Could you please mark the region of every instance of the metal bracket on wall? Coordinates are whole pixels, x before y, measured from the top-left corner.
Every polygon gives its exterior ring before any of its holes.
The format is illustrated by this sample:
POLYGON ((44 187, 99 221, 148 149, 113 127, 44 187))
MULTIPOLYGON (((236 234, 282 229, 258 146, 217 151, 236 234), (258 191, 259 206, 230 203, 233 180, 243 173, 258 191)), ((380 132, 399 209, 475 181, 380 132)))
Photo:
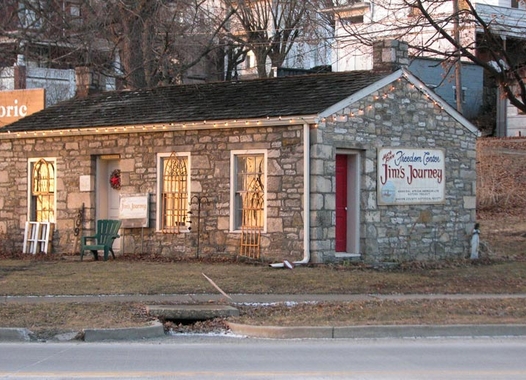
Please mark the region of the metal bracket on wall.
POLYGON ((74 220, 74 235, 75 237, 74 250, 76 253, 79 249, 80 251, 80 245, 78 248, 80 236, 82 233, 82 231, 84 220, 85 204, 83 203, 82 205, 77 212, 77 213, 74 220))
MULTIPOLYGON (((193 195, 195 196, 192 196, 190 201, 190 205, 194 204, 194 200, 197 205, 197 244, 196 257, 199 258, 200 252, 200 224, 201 216, 200 218, 202 204, 210 202, 206 196, 197 195, 193 195)), ((193 213, 192 211, 188 211, 188 214, 192 215, 193 213)), ((192 224, 193 220, 189 220, 188 224, 189 223, 192 224)), ((187 228, 191 231, 191 226, 187 228)))

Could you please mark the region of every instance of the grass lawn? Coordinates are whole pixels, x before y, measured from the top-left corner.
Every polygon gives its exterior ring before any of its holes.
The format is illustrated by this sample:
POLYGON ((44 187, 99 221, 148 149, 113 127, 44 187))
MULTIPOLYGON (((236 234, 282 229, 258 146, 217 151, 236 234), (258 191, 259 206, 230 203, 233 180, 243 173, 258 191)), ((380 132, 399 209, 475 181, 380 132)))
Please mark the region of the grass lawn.
POLYGON ((312 293, 318 294, 335 293, 360 294, 437 293, 526 293, 526 261, 500 262, 476 265, 467 262, 457 262, 452 265, 432 269, 422 268, 412 268, 405 270, 378 270, 347 266, 298 266, 292 270, 272 268, 268 266, 237 263, 220 263, 184 262, 168 263, 120 260, 112 261, 82 261, 68 258, 64 260, 46 261, 16 260, 0 260, 0 295, 75 295, 98 294, 166 294, 189 293, 218 293, 202 274, 210 278, 227 293, 252 293, 291 294, 312 293))
MULTIPOLYGON (((481 221, 482 239, 489 243, 490 255, 477 262, 466 260, 442 263, 407 265, 395 270, 379 270, 363 265, 314 265, 297 267, 292 270, 275 268, 255 263, 197 261, 179 262, 165 262, 120 258, 106 262, 86 260, 81 262, 79 257, 49 257, 9 258, 5 253, 0 262, 0 296, 31 295, 141 294, 202 293, 217 293, 216 289, 207 281, 203 274, 209 277, 226 293, 265 293, 282 294, 293 293, 401 294, 480 293, 491 294, 526 293, 526 225, 519 216, 503 219, 486 219, 481 221)), ((259 306, 240 306, 241 316, 235 320, 241 323, 284 325, 318 325, 470 323, 524 323, 526 319, 526 303, 525 299, 497 300, 454 300, 364 301, 348 303, 324 303, 314 304, 259 306)), ((126 327, 144 324, 149 318, 144 311, 144 305, 136 303, 49 303, 36 305, 10 302, 2 304, 0 311, 0 327, 26 327, 36 332, 43 331, 48 332, 106 327, 126 327)))

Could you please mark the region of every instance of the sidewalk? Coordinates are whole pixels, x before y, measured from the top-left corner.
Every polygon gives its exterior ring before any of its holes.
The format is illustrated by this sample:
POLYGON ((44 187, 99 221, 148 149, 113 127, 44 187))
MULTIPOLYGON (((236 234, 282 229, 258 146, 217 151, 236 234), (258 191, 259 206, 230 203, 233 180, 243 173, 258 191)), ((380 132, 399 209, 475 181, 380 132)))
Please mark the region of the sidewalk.
POLYGON ((67 302, 130 302, 134 301, 143 302, 175 302, 173 303, 225 302, 241 304, 248 303, 301 302, 332 301, 339 302, 365 300, 387 300, 436 299, 526 299, 526 294, 396 294, 392 295, 376 294, 230 294, 231 300, 220 294, 169 294, 147 295, 64 295, 54 296, 0 296, 0 304, 13 302, 24 303, 67 302))
MULTIPOLYGON (((159 303, 198 304, 219 302, 231 304, 234 308, 236 304, 263 304, 267 303, 332 301, 385 300, 438 299, 526 299, 526 294, 407 294, 401 295, 359 294, 232 294, 229 299, 220 294, 162 294, 160 295, 106 295, 68 296, 4 296, 0 298, 0 304, 17 303, 96 302, 127 302, 136 301, 144 303, 153 302, 159 303)), ((320 338, 396 338, 485 336, 489 337, 526 336, 526 324, 516 325, 437 325, 407 326, 395 325, 334 327, 330 326, 304 326, 290 327, 241 325, 231 323, 230 328, 233 333, 240 336, 281 339, 320 338)), ((159 323, 138 328, 100 329, 84 329, 84 341, 116 340, 156 338, 164 336, 163 326, 159 323)), ((0 328, 0 342, 15 341, 31 341, 31 333, 26 329, 0 328)))

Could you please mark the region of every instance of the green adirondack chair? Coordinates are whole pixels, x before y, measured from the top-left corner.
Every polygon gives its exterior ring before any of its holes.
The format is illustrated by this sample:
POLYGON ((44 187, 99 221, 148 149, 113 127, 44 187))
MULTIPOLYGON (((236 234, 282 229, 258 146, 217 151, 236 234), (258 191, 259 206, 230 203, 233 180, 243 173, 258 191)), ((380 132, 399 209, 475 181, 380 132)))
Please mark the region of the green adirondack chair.
POLYGON ((110 220, 106 219, 104 220, 98 220, 97 223, 96 234, 92 236, 81 236, 80 252, 81 262, 83 259, 84 253, 88 250, 92 252, 95 260, 98 260, 98 250, 104 250, 104 261, 107 261, 110 251, 115 260, 115 255, 112 246, 115 239, 119 237, 118 232, 121 225, 121 220, 110 220))

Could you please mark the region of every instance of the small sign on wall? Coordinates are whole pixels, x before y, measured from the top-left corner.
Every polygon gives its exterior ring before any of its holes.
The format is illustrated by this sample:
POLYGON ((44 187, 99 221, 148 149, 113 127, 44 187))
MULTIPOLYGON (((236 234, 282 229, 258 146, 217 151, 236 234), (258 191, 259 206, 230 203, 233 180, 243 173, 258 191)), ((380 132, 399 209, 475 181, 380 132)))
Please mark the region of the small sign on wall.
POLYGON ((88 175, 83 175, 79 177, 79 190, 82 192, 86 192, 93 191, 93 188, 92 183, 93 185, 92 177, 88 175))
POLYGON ((122 228, 140 228, 149 226, 149 194, 122 194, 120 197, 119 218, 122 222, 122 228))
POLYGON ((438 204, 444 202, 445 198, 445 157, 444 150, 440 149, 381 148, 378 152, 377 161, 377 174, 378 204, 383 205, 426 204, 438 204))

